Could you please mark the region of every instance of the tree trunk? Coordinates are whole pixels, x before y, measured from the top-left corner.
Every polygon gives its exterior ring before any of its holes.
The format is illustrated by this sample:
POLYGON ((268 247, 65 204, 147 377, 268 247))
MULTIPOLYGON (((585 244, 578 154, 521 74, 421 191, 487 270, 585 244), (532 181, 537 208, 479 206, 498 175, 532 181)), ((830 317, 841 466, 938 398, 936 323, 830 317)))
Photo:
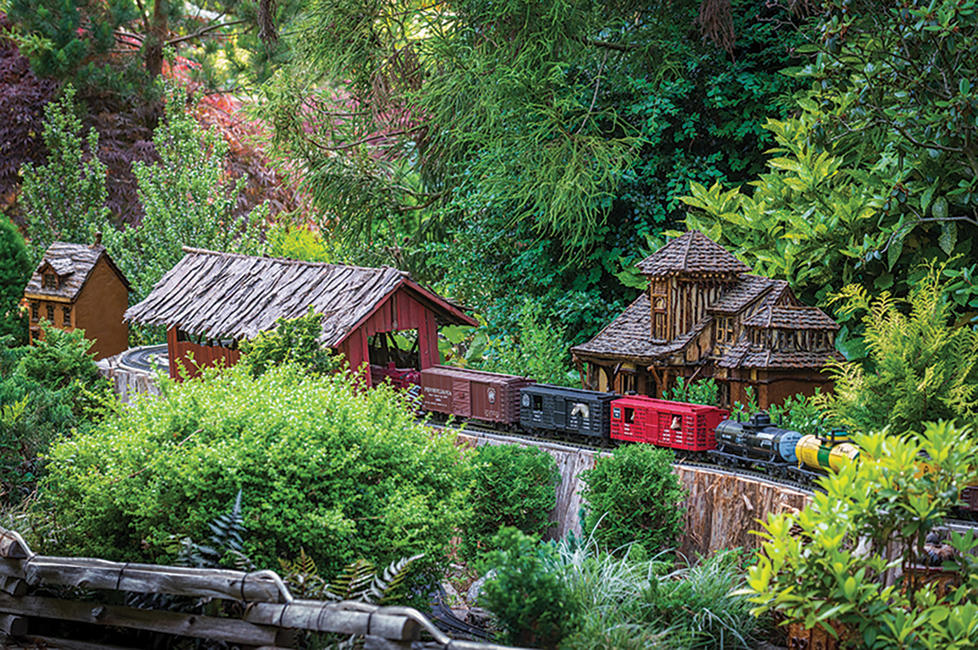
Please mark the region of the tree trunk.
POLYGON ((155 0, 150 28, 144 43, 144 64, 151 77, 155 78, 161 73, 163 60, 163 46, 167 33, 167 11, 166 0, 155 0))

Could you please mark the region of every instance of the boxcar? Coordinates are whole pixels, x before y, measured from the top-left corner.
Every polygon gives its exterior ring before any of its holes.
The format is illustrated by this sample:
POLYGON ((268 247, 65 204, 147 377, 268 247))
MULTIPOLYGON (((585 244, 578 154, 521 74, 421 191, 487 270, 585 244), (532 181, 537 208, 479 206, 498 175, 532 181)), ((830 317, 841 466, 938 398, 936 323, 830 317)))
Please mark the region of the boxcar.
POLYGON ((610 437, 614 439, 647 443, 685 451, 705 451, 716 448, 715 427, 729 415, 728 411, 715 407, 662 400, 641 396, 627 396, 611 401, 611 416, 610 437))
POLYGON ((421 371, 421 383, 424 408, 429 411, 515 426, 519 421, 520 389, 535 382, 532 378, 436 365, 421 371))
POLYGON ((607 438, 610 424, 610 402, 619 397, 617 394, 562 387, 548 384, 535 384, 520 389, 520 425, 524 430, 540 429, 587 436, 597 438, 607 438))

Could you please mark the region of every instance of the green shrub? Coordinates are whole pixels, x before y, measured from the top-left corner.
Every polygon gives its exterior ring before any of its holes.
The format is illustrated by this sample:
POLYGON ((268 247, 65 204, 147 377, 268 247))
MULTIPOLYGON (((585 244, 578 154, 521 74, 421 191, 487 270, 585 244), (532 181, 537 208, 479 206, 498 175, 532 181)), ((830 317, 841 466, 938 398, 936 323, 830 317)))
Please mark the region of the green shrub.
POLYGON ((787 397, 782 404, 770 404, 768 411, 772 419, 779 427, 797 431, 805 435, 823 433, 831 423, 827 418, 827 413, 821 402, 822 398, 820 392, 817 388, 813 396, 807 396, 799 394, 787 397))
POLYGON ((258 376, 274 366, 289 363, 296 364, 313 373, 328 373, 340 369, 342 361, 321 344, 319 339, 322 334, 322 315, 313 312, 311 307, 305 316, 294 319, 278 319, 273 330, 261 332, 253 339, 242 341, 240 348, 243 355, 239 363, 250 371, 254 376, 258 376))
POLYGON ((848 647, 873 648, 978 648, 978 562, 972 554, 978 542, 973 533, 951 535, 950 545, 957 551, 956 558, 944 567, 957 569, 963 584, 945 594, 939 594, 934 585, 908 578, 912 566, 929 563, 925 543, 931 533, 945 522, 964 487, 978 481, 978 446, 971 431, 943 422, 926 424, 920 432, 898 437, 884 433, 857 434, 853 437, 862 450, 860 460, 818 481, 823 491, 815 491, 811 502, 801 513, 772 515, 763 523, 762 546, 749 573, 748 590, 758 613, 773 611, 806 627, 820 626, 835 635, 830 623, 846 625, 853 634, 848 647), (886 580, 886 574, 898 566, 903 572, 902 584, 886 580), (921 470, 921 457, 928 457, 926 472, 921 470))
POLYGON ((517 332, 511 335, 489 336, 482 334, 485 347, 481 347, 481 360, 472 359, 480 369, 533 377, 541 382, 567 386, 579 386, 579 379, 570 366, 570 358, 565 342, 567 337, 565 329, 559 322, 545 320, 542 307, 537 301, 526 300, 521 308, 517 332))
POLYGON ((466 453, 456 448, 451 435, 437 435, 415 421, 403 398, 390 388, 360 391, 345 373, 318 377, 292 365, 273 368, 257 378, 238 366, 178 384, 164 381, 161 398, 140 400, 90 431, 59 442, 50 450, 50 471, 42 485, 42 502, 61 531, 50 547, 57 552, 122 560, 172 561, 166 542, 172 533, 203 539, 209 522, 242 490, 244 526, 250 531, 243 548, 259 568, 278 568, 277 557, 294 557, 303 547, 326 575, 336 575, 348 562, 365 557, 381 566, 401 557, 423 552, 429 568, 443 559, 451 536, 464 520, 469 472, 466 453))
POLYGON ((646 445, 625 445, 615 450, 612 456, 598 458, 594 468, 583 473, 585 510, 584 524, 585 530, 593 530, 595 538, 606 548, 617 549, 633 543, 640 544, 647 552, 666 547, 674 547, 683 528, 685 494, 672 467, 674 455, 671 451, 646 445))
POLYGON ((42 138, 48 153, 45 164, 25 163, 20 171, 23 178, 22 195, 32 263, 38 263, 49 245, 56 240, 80 243, 92 241, 95 231, 101 230, 109 235, 106 180, 106 166, 98 159, 99 135, 93 128, 83 135, 81 121, 76 114, 75 91, 71 85, 67 85, 61 98, 46 105, 42 138))
POLYGON ((337 240, 325 240, 320 233, 301 223, 290 223, 282 215, 278 215, 279 220, 270 226, 266 232, 265 247, 265 254, 271 257, 275 257, 302 260, 312 262, 341 263, 345 261, 342 251, 337 240))
POLYGON ((93 360, 94 354, 90 352, 91 342, 85 338, 83 330, 66 331, 52 327, 43 326, 43 338, 39 338, 33 345, 25 347, 19 361, 16 371, 28 379, 39 383, 50 389, 61 389, 76 381, 89 388, 99 382, 99 371, 93 360))
POLYGON ((552 524, 548 518, 556 503, 556 488, 560 480, 555 461, 550 454, 537 448, 512 445, 485 445, 478 448, 475 455, 475 477, 471 494, 471 520, 464 530, 463 550, 470 558, 487 548, 490 540, 503 526, 514 527, 527 534, 543 534, 552 524))
POLYGON ((13 335, 23 342, 26 338, 26 318, 20 313, 19 304, 32 270, 27 248, 23 238, 13 223, 0 213, 0 336, 13 335))
POLYGON ((676 384, 670 389, 668 398, 675 401, 686 402, 705 405, 717 405, 719 401, 719 388, 714 379, 710 378, 687 382, 684 378, 680 377, 676 379, 676 384))
POLYGON ((38 457, 54 439, 75 429, 84 429, 115 405, 115 396, 108 381, 100 376, 89 350, 91 345, 80 330, 69 332, 47 327, 42 323, 44 337, 33 345, 16 348, 3 348, 0 363, 0 487, 3 491, 3 500, 8 502, 18 499, 31 491, 43 466, 38 457))
POLYGON ((556 548, 551 544, 539 544, 537 538, 525 535, 515 528, 504 527, 491 542, 500 549, 490 556, 490 564, 495 570, 494 576, 486 582, 480 602, 494 614, 502 627, 507 642, 529 647, 554 648, 571 628, 577 611, 568 589, 554 569, 557 559, 556 548))

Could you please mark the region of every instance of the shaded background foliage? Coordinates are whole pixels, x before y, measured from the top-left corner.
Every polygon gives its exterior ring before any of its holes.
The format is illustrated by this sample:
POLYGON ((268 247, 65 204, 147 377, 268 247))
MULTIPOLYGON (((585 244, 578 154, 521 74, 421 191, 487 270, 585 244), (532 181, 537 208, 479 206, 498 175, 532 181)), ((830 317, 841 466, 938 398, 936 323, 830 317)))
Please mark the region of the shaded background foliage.
MULTIPOLYGON (((947 293, 961 322, 973 321, 977 313, 978 167, 974 145, 978 131, 978 89, 974 85, 978 55, 978 5, 974 2, 825 2, 820 3, 803 47, 807 62, 786 72, 807 85, 795 98, 791 117, 766 124, 776 141, 766 163, 768 169, 744 187, 694 185, 687 201, 693 208, 686 225, 702 228, 764 274, 788 279, 802 298, 824 303, 845 285, 855 281, 872 293, 887 290, 901 297, 926 274, 922 261, 948 262, 943 274, 951 281, 947 293)), ((850 358, 864 355, 858 340, 841 345, 850 358)))
POLYGON ((0 13, 0 90, 0 112, 6 119, 0 121, 0 207, 6 209, 14 201, 19 183, 19 172, 23 163, 37 161, 43 154, 43 145, 41 139, 43 107, 54 95, 57 85, 54 81, 39 78, 30 67, 29 60, 21 54, 15 42, 8 37, 11 24, 5 14, 0 13))

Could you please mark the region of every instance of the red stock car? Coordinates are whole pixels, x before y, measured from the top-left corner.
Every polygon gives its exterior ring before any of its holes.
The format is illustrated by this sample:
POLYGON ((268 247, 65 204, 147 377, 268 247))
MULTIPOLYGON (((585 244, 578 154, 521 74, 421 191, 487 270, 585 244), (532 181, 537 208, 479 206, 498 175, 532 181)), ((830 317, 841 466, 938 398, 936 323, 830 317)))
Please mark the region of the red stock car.
POLYGON ((729 416, 729 411, 715 407, 663 400, 636 395, 622 397, 611 402, 611 416, 610 435, 612 439, 641 442, 683 451, 698 452, 716 448, 715 429, 718 424, 729 416))

